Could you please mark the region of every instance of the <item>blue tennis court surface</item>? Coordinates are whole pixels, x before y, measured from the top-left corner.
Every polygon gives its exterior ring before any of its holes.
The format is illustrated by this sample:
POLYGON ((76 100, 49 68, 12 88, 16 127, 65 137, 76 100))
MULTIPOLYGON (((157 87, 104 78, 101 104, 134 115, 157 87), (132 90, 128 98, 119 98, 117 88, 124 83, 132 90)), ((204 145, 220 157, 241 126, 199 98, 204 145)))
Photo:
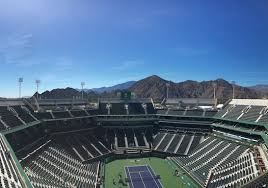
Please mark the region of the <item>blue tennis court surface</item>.
POLYGON ((146 165, 142 166, 135 166, 125 167, 125 171, 126 171, 129 188, 163 188, 163 187, 159 180, 159 177, 155 175, 153 171, 150 166, 146 165))

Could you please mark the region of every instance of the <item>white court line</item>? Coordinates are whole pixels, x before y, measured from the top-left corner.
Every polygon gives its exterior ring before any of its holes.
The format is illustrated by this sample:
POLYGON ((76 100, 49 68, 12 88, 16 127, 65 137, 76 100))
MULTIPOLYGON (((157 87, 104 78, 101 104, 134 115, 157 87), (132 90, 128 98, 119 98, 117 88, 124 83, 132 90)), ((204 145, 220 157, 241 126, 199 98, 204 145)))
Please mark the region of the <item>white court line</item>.
MULTIPOLYGON (((126 171, 126 168, 128 167, 124 166, 124 169, 125 177, 128 178, 126 171)), ((128 186, 129 188, 129 184, 128 182, 128 186)))
POLYGON ((145 171, 132 171, 129 173, 136 173, 143 172, 147 172, 147 170, 145 171))
MULTIPOLYGON (((160 184, 162 187, 163 188, 164 188, 164 187, 161 182, 160 180, 157 180, 160 184)), ((151 168, 151 165, 149 170, 150 172, 150 168, 152 170, 155 175, 156 175, 156 174, 153 168, 151 168)), ((148 169, 148 164, 147 167, 148 169)))
MULTIPOLYGON (((139 175, 141 178, 142 182, 144 186, 144 188, 147 188, 145 184, 144 183, 143 179, 140 173, 141 172, 145 172, 149 171, 150 174, 152 179, 153 179, 158 188, 164 188, 164 187, 160 181, 158 180, 156 180, 160 183, 161 187, 159 187, 157 182, 156 181, 149 168, 148 169, 148 165, 136 165, 132 166, 125 166, 125 167, 127 170, 128 174, 129 174, 132 187, 135 188, 132 181, 131 174, 132 173, 139 173, 139 175), (129 167, 146 167, 147 171, 137 171, 131 172, 129 171, 129 167)), ((155 173, 154 170, 151 168, 151 169, 155 175, 155 173)))
MULTIPOLYGON (((156 185, 157 185, 158 188, 161 188, 158 185, 154 177, 152 174, 149 168, 148 168, 148 165, 146 165, 147 171, 148 170, 156 185)), ((160 181, 158 180, 158 181, 161 185, 163 187, 160 181)), ((154 172, 154 171, 153 171, 154 172)), ((154 174, 155 174, 155 173, 154 174)))
POLYGON ((127 171, 129 175, 130 180, 132 187, 133 188, 135 188, 133 184, 132 180, 128 167, 126 167, 127 169, 127 171))
POLYGON ((144 188, 147 188, 140 173, 139 171, 139 175, 144 186, 144 188))

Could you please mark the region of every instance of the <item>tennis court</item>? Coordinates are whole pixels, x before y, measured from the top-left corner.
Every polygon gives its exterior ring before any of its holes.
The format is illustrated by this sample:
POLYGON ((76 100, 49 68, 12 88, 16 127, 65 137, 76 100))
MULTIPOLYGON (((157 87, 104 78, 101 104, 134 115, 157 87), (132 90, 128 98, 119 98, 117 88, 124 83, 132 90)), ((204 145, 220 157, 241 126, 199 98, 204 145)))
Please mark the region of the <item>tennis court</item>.
POLYGON ((163 187, 159 179, 160 179, 160 177, 155 175, 154 171, 152 169, 149 165, 143 165, 141 166, 129 166, 125 167, 125 171, 127 176, 127 180, 129 187, 130 188, 163 188, 163 187))

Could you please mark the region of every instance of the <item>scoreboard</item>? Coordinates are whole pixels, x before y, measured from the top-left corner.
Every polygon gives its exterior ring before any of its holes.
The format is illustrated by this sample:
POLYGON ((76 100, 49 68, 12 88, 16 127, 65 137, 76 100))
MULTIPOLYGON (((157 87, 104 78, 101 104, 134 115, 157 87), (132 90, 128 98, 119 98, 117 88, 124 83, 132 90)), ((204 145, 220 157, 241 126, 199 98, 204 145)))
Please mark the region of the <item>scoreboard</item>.
POLYGON ((132 92, 128 91, 122 91, 118 94, 120 95, 120 99, 123 100, 131 100, 132 98, 132 92))

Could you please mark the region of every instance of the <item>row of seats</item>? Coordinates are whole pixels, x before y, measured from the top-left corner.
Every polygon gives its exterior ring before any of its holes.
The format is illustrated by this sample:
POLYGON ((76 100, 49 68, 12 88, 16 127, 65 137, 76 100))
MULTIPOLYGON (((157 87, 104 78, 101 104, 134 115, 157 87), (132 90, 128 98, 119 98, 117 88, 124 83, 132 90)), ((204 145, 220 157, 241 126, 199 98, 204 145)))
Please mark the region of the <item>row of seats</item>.
MULTIPOLYGON (((29 110, 24 106, 15 106, 9 107, 5 106, 1 106, 0 109, 0 130, 5 130, 3 129, 11 128, 17 126, 22 125, 25 123, 29 123, 33 122, 37 120, 52 119, 59 119, 77 117, 82 117, 92 115, 96 115, 100 113, 96 110, 76 110, 64 111, 42 112, 34 112, 29 110)), ((128 105, 128 113, 131 114, 145 114, 145 110, 141 103, 131 103, 129 104, 128 105)), ((125 105, 120 103, 116 103, 114 104, 113 105, 113 109, 111 106, 111 114, 118 115, 122 115, 127 114, 127 111, 125 105)), ((147 113, 154 113, 154 109, 152 105, 153 104, 146 104, 146 109, 147 113)), ((107 110, 106 106, 102 107, 100 105, 100 111, 101 111, 105 108, 105 112, 100 114, 107 114, 107 110)), ((105 105, 107 104, 103 104, 101 105, 105 105)))
POLYGON ((38 113, 34 113, 34 115, 37 119, 41 120, 46 119, 53 119, 52 114, 49 112, 36 112, 38 113))
POLYGON ((267 106, 258 106, 242 105, 238 105, 228 104, 220 111, 216 114, 216 117, 233 120, 237 120, 244 121, 253 122, 268 123, 268 110, 267 106))
POLYGON ((90 135, 75 134, 77 135, 73 135, 66 137, 65 138, 65 139, 68 144, 68 146, 71 148, 68 150, 73 150, 72 154, 73 153, 75 153, 82 161, 91 159, 97 157, 107 154, 111 152, 109 148, 108 150, 109 147, 102 142, 91 135, 89 134, 90 135))
POLYGON ((208 188, 218 187, 220 188, 235 187, 240 187, 252 180, 260 174, 260 169, 254 158, 254 154, 250 151, 248 151, 248 152, 241 156, 237 159, 225 165, 220 166, 212 170, 212 176, 210 181, 208 185, 208 188))
POLYGON ((22 106, 13 106, 10 108, 13 108, 17 113, 20 118, 26 123, 30 123, 36 121, 36 119, 34 119, 30 113, 30 111, 27 111, 26 108, 22 108, 22 106))
POLYGON ((235 142, 230 140, 226 140, 218 137, 212 136, 208 136, 202 143, 197 146, 191 154, 185 157, 174 157, 173 160, 181 166, 199 181, 203 186, 208 180, 209 174, 212 168, 228 163, 236 159, 243 153, 247 150, 248 146, 246 145, 241 145, 235 142))
POLYGON ((186 134, 176 133, 160 133, 155 136, 153 144, 154 146, 154 150, 163 152, 181 155, 187 155, 187 154, 192 152, 195 147, 201 142, 204 137, 203 135, 186 134))
POLYGON ((199 117, 212 117, 218 112, 215 110, 204 110, 200 109, 196 110, 186 110, 188 109, 183 110, 179 110, 165 109, 161 109, 163 110, 159 110, 158 109, 157 114, 164 115, 169 115, 182 116, 199 117))
POLYGON ((86 112, 88 111, 82 110, 73 110, 69 112, 71 113, 73 117, 82 117, 90 115, 86 112))
POLYGON ((234 129, 239 131, 248 132, 254 131, 255 132, 266 132, 266 128, 264 126, 260 125, 254 125, 238 123, 234 122, 230 122, 226 123, 227 122, 218 121, 220 122, 216 122, 212 124, 213 126, 218 127, 222 127, 228 129, 232 129, 232 130, 234 129))
MULTIPOLYGON (((0 106, 0 119, 4 122, 7 127, 3 126, 0 127, 4 129, 9 128, 11 128, 17 126, 23 125, 23 122, 18 118, 19 117, 14 114, 16 113, 11 112, 9 108, 6 106, 0 106)), ((2 122, 1 124, 3 124, 2 122)))
POLYGON ((61 144, 53 143, 45 149, 42 153, 28 163, 24 165, 24 169, 34 187, 43 188, 48 188, 46 187, 55 188, 75 187, 88 188, 95 188, 97 179, 99 162, 95 162, 90 164, 84 164, 79 160, 78 160, 68 153, 61 144))
POLYGON ((21 188, 22 186, 13 164, 11 161, 10 154, 9 152, 4 145, 3 141, 0 138, 0 187, 3 188, 21 188))
POLYGON ((85 111, 87 110, 73 110, 69 111, 61 111, 45 112, 38 112, 34 114, 36 118, 40 120, 45 119, 59 119, 66 118, 79 117, 83 117, 91 115, 96 114, 96 112, 91 110, 85 111))
POLYGON ((109 115, 107 114, 114 115, 126 115, 127 113, 126 109, 125 108, 125 104, 121 103, 114 103, 110 105, 105 103, 101 103, 99 106, 100 114, 109 115))
POLYGON ((264 174, 259 176, 255 179, 253 180, 255 181, 251 181, 244 185, 243 187, 246 188, 264 188, 268 186, 268 172, 264 174))
POLYGON ((7 127, 1 122, 1 118, 0 120, 0 130, 5 130, 7 127))
POLYGON ((53 117, 54 115, 55 119, 70 118, 71 118, 71 117, 68 111, 60 111, 58 112, 53 112, 53 117))

